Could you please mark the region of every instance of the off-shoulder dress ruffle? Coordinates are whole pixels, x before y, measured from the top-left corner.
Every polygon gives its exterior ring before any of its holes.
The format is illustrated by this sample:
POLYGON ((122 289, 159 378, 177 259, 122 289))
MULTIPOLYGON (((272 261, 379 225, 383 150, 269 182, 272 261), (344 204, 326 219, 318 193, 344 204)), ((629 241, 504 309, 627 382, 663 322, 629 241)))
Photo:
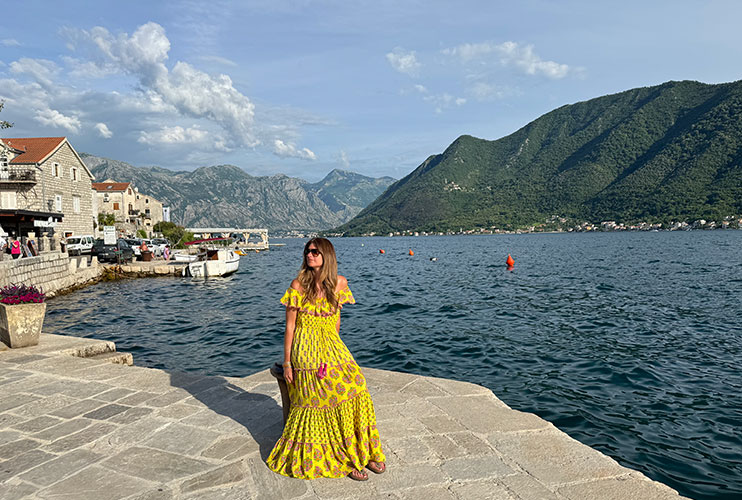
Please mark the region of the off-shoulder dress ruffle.
POLYGON ((280 301, 287 307, 297 309, 296 325, 291 353, 294 382, 288 385, 291 403, 290 413, 282 434, 267 460, 268 466, 277 473, 291 477, 307 479, 322 477, 344 477, 353 470, 361 470, 369 461, 384 462, 385 457, 382 451, 373 404, 367 389, 365 377, 336 330, 337 319, 343 304, 355 304, 351 290, 347 287, 337 292, 339 307, 334 311, 324 297, 311 304, 299 290, 289 288, 280 301), (317 373, 320 363, 327 363, 327 376, 320 381, 317 373))
MULTIPOLYGON (((295 289, 289 288, 285 293, 281 299, 281 303, 287 307, 293 308, 299 311, 316 316, 328 317, 335 314, 331 307, 330 303, 324 298, 320 298, 314 303, 307 301, 302 293, 295 289)), ((348 286, 337 292, 338 305, 341 309, 345 303, 355 304, 355 300, 348 286)))

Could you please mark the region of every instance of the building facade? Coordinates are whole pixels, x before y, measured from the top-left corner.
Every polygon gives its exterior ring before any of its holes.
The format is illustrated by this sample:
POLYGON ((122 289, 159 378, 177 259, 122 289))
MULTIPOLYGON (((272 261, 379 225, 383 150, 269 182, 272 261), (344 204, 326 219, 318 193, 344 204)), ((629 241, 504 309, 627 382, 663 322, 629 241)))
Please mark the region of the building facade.
POLYGON ((124 182, 118 182, 108 179, 103 182, 91 184, 96 193, 96 204, 98 213, 113 214, 116 220, 116 227, 120 234, 134 236, 138 230, 143 229, 148 236, 152 235, 154 225, 163 220, 163 210, 162 203, 150 196, 142 193, 130 183, 124 182))
POLYGON ((14 138, 0 139, 0 224, 11 236, 22 237, 34 232, 37 236, 44 232, 55 233, 62 237, 76 235, 93 234, 94 220, 92 181, 95 179, 65 136, 44 138, 14 138))

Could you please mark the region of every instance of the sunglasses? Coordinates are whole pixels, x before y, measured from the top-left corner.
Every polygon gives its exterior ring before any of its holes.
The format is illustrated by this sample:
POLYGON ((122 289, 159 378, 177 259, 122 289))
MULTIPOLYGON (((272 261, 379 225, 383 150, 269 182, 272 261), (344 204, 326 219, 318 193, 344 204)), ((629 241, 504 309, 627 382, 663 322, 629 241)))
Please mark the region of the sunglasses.
POLYGON ((312 249, 306 249, 304 253, 305 256, 311 253, 312 255, 316 257, 316 256, 321 255, 321 253, 318 249, 314 248, 312 249))

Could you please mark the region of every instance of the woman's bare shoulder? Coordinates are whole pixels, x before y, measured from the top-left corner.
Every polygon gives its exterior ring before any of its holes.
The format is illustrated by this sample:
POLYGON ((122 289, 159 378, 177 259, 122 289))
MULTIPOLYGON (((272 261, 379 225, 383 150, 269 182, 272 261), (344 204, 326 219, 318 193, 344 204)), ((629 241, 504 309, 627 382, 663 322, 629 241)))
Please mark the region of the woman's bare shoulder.
POLYGON ((300 292, 303 292, 303 290, 300 283, 298 279, 294 279, 291 283, 290 288, 294 289, 300 292))
POLYGON ((342 290, 348 286, 348 282, 346 278, 342 275, 338 275, 337 280, 337 291, 342 290))

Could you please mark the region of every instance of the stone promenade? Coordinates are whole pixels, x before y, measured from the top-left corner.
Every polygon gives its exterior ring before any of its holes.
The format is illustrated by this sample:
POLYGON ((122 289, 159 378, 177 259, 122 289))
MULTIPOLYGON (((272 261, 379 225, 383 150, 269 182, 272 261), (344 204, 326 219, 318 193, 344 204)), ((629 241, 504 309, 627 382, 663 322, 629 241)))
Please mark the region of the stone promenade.
POLYGON ((381 475, 371 474, 368 482, 356 482, 346 478, 306 481, 286 478, 269 471, 264 462, 283 427, 278 386, 267 370, 245 378, 209 377, 110 363, 104 354, 113 350, 112 343, 43 334, 39 347, 0 351, 0 500, 31 499, 107 500, 352 498, 469 499, 680 499, 673 490, 619 464, 598 452, 574 440, 535 415, 512 410, 487 389, 474 384, 364 368, 376 408, 381 440, 388 458, 388 471, 381 475))

